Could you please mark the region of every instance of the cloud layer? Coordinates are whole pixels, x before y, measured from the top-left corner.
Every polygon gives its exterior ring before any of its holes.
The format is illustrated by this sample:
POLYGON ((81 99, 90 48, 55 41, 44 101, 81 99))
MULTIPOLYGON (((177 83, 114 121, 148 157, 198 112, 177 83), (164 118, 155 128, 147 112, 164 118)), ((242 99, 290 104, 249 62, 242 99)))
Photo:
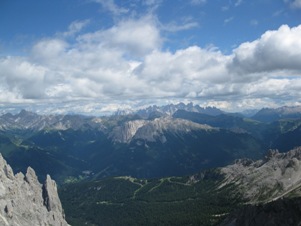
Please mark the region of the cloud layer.
MULTIPOLYGON (((101 101, 113 104, 130 106, 131 102, 137 104, 149 103, 164 99, 193 101, 209 105, 214 105, 227 109, 238 109, 299 103, 301 86, 301 25, 294 27, 283 25, 279 29, 267 31, 258 39, 242 43, 229 54, 224 54, 215 47, 205 48, 198 46, 192 46, 172 52, 162 48, 165 40, 161 30, 167 30, 152 16, 147 16, 137 19, 132 18, 121 20, 113 26, 106 29, 88 33, 80 33, 82 29, 88 25, 89 21, 74 21, 65 32, 39 41, 32 46, 30 55, 23 57, 9 56, 0 58, 0 97, 2 103, 21 103, 25 102, 36 103, 59 103, 63 101, 77 101, 86 100, 101 101)), ((96 0, 111 10, 115 14, 126 13, 123 8, 117 8, 112 1, 106 1, 96 0)), ((205 4, 206 1, 191 1, 192 4, 205 4)), ((293 3, 298 7, 298 0, 293 3)), ((198 25, 190 23, 191 27, 198 25)))

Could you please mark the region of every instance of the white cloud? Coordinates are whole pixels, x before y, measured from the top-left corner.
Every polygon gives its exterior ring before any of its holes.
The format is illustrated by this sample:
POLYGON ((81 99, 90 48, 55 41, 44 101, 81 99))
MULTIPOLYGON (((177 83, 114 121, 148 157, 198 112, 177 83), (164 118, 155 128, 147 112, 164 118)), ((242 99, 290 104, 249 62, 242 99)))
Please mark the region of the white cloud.
POLYGON ((94 33, 90 33, 77 37, 77 43, 70 45, 65 41, 57 38, 41 40, 33 46, 31 58, 33 64, 42 64, 47 70, 44 74, 45 86, 39 86, 44 88, 44 95, 52 99, 59 99, 64 98, 68 99, 85 98, 121 98, 131 96, 137 92, 138 96, 144 95, 145 84, 134 76, 131 76, 131 72, 139 63, 130 59, 142 56, 159 48, 161 43, 159 31, 151 19, 144 18, 137 21, 132 20, 122 21, 117 25, 107 30, 101 30, 94 33))
POLYGON ((228 79, 225 65, 229 58, 223 55, 219 52, 202 49, 196 46, 181 50, 179 50, 173 54, 169 52, 154 52, 146 57, 144 62, 139 66, 135 72, 139 78, 141 78, 161 95, 183 97, 192 95, 192 93, 198 93, 205 87, 209 86, 214 83, 223 83, 228 79))
POLYGON ((65 37, 73 36, 79 32, 91 22, 88 20, 83 20, 81 21, 76 21, 72 22, 68 28, 69 29, 65 32, 61 34, 65 37))
POLYGON ((291 28, 286 25, 282 25, 278 30, 270 31, 265 32, 260 38, 252 42, 248 42, 241 44, 238 48, 234 50, 234 56, 232 64, 230 66, 232 70, 242 74, 250 73, 265 72, 277 72, 284 71, 284 74, 290 74, 297 70, 299 74, 301 70, 300 58, 301 60, 301 26, 291 28))
POLYGON ((44 76, 47 70, 45 67, 34 65, 21 58, 6 57, 6 58, 0 59, 0 69, 1 73, 0 80, 1 81, 0 90, 7 90, 2 92, 8 91, 10 93, 14 93, 13 98, 36 99, 44 98, 44 76))
MULTIPOLYGON (((32 48, 32 54, 27 57, 10 57, 0 58, 0 99, 2 103, 41 102, 64 103, 66 107, 61 109, 66 112, 68 107, 81 112, 103 112, 107 110, 103 105, 97 105, 98 99, 104 104, 111 103, 110 109, 114 109, 124 106, 150 104, 166 99, 176 101, 183 100, 200 102, 206 105, 215 104, 220 107, 233 109, 266 106, 273 106, 283 100, 299 100, 301 96, 300 92, 301 86, 301 67, 300 63, 301 55, 301 26, 291 28, 285 25, 276 30, 265 32, 259 39, 249 42, 243 43, 229 55, 224 54, 216 48, 202 48, 198 46, 192 46, 174 51, 164 51, 160 48, 164 39, 155 18, 145 17, 135 20, 124 20, 109 29, 79 35, 70 43, 62 37, 57 37, 40 40, 32 48), (88 100, 92 100, 96 105, 92 106, 88 100), (77 106, 81 103, 81 109, 77 106)), ((80 30, 80 26, 73 29, 80 30)))
POLYGON ((152 17, 145 17, 138 20, 127 20, 119 22, 118 24, 107 30, 102 31, 98 31, 94 33, 87 34, 79 37, 79 41, 89 43, 98 44, 112 49, 116 49, 121 50, 128 55, 141 56, 155 49, 160 48, 162 40, 161 41, 160 33, 152 17))
POLYGON ((37 61, 40 63, 53 64, 58 64, 59 66, 60 57, 66 50, 68 47, 68 43, 60 39, 46 39, 38 42, 33 46, 32 51, 32 57, 37 61))

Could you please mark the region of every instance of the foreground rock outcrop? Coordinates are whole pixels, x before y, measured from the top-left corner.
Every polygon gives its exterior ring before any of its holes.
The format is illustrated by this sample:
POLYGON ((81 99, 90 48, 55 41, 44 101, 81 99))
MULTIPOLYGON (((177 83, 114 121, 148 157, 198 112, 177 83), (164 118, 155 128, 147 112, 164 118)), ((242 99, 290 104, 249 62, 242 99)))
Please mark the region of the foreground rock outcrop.
POLYGON ((0 153, 0 225, 7 226, 49 226, 67 226, 68 224, 65 219, 60 200, 58 196, 56 184, 48 174, 44 185, 40 184, 34 170, 29 167, 25 175, 21 173, 14 174, 12 169, 6 162, 0 153))

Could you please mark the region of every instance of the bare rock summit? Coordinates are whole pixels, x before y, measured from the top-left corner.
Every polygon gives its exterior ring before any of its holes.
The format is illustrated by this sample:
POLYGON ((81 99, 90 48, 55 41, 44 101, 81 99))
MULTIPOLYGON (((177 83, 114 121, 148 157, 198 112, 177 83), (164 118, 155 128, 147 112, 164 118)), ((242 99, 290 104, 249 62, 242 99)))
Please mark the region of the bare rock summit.
POLYGON ((264 160, 253 161, 251 160, 237 160, 234 164, 221 168, 221 172, 225 175, 225 182, 221 187, 227 184, 232 183, 236 184, 239 188, 244 197, 251 201, 249 203, 268 202, 289 196, 295 196, 299 197, 301 193, 301 147, 298 147, 286 153, 280 153, 276 150, 270 150, 264 160))
POLYGON ((21 173, 14 174, 12 169, 3 158, 0 153, 0 225, 7 226, 68 226, 63 211, 60 200, 58 196, 56 183, 48 175, 44 185, 40 184, 34 170, 29 167, 25 175, 21 173))

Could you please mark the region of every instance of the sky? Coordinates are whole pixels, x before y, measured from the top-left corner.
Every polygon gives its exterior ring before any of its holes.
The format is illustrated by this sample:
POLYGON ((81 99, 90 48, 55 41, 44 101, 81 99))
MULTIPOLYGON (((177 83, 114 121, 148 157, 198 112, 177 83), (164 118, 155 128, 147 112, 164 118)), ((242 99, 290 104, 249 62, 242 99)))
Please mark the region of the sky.
POLYGON ((160 105, 182 102, 192 102, 201 106, 214 106, 227 111, 241 111, 247 109, 301 105, 301 0, 109 0, 0 0, 0 112, 23 108, 41 113, 59 113, 106 114, 121 109, 136 109, 155 104, 160 105))

